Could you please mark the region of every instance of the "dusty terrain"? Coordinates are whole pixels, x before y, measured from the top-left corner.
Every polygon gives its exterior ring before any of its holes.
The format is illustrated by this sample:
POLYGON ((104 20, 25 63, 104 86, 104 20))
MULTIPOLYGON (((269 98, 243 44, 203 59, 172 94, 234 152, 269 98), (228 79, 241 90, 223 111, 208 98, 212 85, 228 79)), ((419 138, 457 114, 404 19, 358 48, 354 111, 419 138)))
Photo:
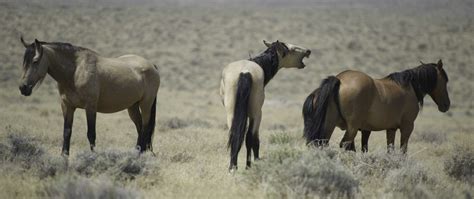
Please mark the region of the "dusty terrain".
POLYGON ((73 5, 46 1, 0 3, 0 191, 5 198, 55 197, 82 198, 159 198, 309 198, 342 197, 369 198, 472 198, 474 194, 474 137, 473 70, 474 56, 474 14, 470 13, 474 6, 471 1, 422 1, 418 4, 404 1, 386 4, 369 1, 332 3, 326 2, 308 3, 303 0, 291 5, 283 3, 258 3, 247 1, 194 4, 187 1, 160 3, 149 1, 136 5, 130 3, 92 4, 87 0, 73 5), (60 157, 62 138, 62 117, 56 85, 49 76, 30 98, 21 96, 17 86, 21 71, 24 49, 18 39, 21 33, 27 41, 39 40, 67 42, 92 49, 105 56, 117 56, 133 53, 150 59, 160 67, 162 83, 158 96, 156 135, 154 141, 156 157, 149 154, 139 157, 133 149, 136 138, 135 128, 125 111, 113 114, 99 114, 97 125, 97 153, 89 153, 84 110, 76 110, 69 162, 60 157), (374 132, 369 142, 370 152, 365 154, 360 153, 359 136, 357 140, 357 153, 341 151, 337 146, 343 132, 338 130, 334 134, 329 148, 321 151, 307 148, 302 137, 301 107, 306 96, 317 87, 324 77, 349 69, 361 70, 375 77, 383 77, 392 72, 418 66, 420 61, 435 62, 442 57, 449 79, 448 87, 452 103, 452 109, 444 114, 439 112, 428 95, 425 99, 425 105, 416 122, 407 155, 385 153, 385 133, 374 132), (245 153, 241 153, 238 172, 232 176, 227 173, 228 162, 227 137, 225 114, 218 95, 220 72, 226 63, 256 55, 264 49, 263 39, 271 41, 278 39, 310 48, 313 53, 302 70, 288 69, 281 70, 266 88, 266 97, 261 128, 261 153, 264 158, 251 169, 244 170, 245 153))

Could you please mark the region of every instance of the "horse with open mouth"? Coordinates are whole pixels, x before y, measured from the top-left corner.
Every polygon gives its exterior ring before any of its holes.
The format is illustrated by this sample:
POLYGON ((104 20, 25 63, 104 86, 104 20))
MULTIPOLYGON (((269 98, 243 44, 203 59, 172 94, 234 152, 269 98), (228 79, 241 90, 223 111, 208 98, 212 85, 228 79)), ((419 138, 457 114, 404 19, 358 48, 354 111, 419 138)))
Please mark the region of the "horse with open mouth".
POLYGON ((305 48, 290 44, 277 41, 272 43, 264 42, 267 48, 264 52, 257 56, 248 60, 243 60, 232 62, 225 67, 222 73, 220 92, 221 97, 227 113, 227 125, 230 131, 229 134, 228 146, 230 149, 230 162, 229 171, 232 172, 237 169, 237 157, 245 136, 247 152, 247 159, 246 166, 251 167, 251 155, 252 149, 255 160, 259 159, 259 128, 262 116, 261 110, 264 100, 264 88, 281 68, 304 68, 303 58, 309 57, 311 51, 305 48), (248 132, 247 129, 247 121, 248 123, 248 132))
POLYGON ((307 97, 303 107, 304 127, 304 135, 308 144, 321 145, 327 144, 336 126, 347 131, 340 143, 340 147, 355 151, 354 139, 359 129, 363 133, 362 143, 363 152, 368 150, 368 141, 371 131, 386 130, 388 150, 393 150, 396 129, 400 129, 401 135, 400 149, 406 154, 409 139, 414 127, 414 122, 423 104, 424 97, 428 94, 436 103, 439 111, 444 112, 449 111, 450 101, 447 89, 448 76, 443 68, 443 64, 440 59, 438 63, 422 64, 415 68, 393 73, 381 79, 374 79, 363 72, 347 70, 335 76, 330 76, 322 81, 321 85, 307 97))
POLYGON ((115 58, 102 57, 97 53, 89 49, 72 45, 68 43, 52 42, 44 42, 36 40, 29 45, 21 38, 22 43, 26 49, 24 54, 23 71, 19 88, 23 96, 30 96, 34 87, 48 74, 57 82, 64 120, 63 143, 62 154, 68 156, 69 152, 74 112, 78 108, 85 109, 87 120, 87 135, 91 150, 94 150, 96 135, 96 112, 107 113, 112 113, 127 109, 130 117, 134 123, 138 132, 137 147, 142 152, 146 150, 152 150, 152 142, 155 125, 156 105, 156 99, 160 81, 158 68, 147 60, 137 55, 126 55, 115 58))

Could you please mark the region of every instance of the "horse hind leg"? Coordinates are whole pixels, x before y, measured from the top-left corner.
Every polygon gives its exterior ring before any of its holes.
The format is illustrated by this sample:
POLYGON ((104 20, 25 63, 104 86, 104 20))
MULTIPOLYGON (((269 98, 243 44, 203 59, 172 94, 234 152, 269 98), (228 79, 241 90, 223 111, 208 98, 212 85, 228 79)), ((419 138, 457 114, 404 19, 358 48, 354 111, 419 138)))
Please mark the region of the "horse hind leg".
POLYGON ((341 147, 339 148, 344 148, 345 150, 356 151, 355 147, 355 143, 352 141, 348 141, 349 139, 349 135, 348 131, 346 131, 343 137, 340 142, 339 146, 341 147))
POLYGON ((350 147, 355 145, 353 145, 355 137, 357 134, 358 128, 355 128, 350 125, 348 125, 348 128, 341 142, 341 147, 345 147, 346 150, 350 150, 355 152, 355 147, 350 147))
POLYGON ((360 131, 362 132, 362 136, 361 143, 362 152, 364 152, 364 153, 368 152, 368 142, 371 132, 371 131, 364 130, 360 131))
POLYGON ((139 135, 138 134, 137 144, 137 148, 139 148, 140 152, 144 152, 146 150, 151 149, 151 145, 152 139, 151 141, 152 134, 154 130, 154 123, 155 117, 154 119, 155 113, 152 112, 157 110, 152 110, 155 105, 156 107, 156 98, 148 98, 150 99, 143 100, 139 102, 139 106, 141 111, 141 115, 142 123, 139 135))
POLYGON ((387 130, 386 131, 387 147, 387 152, 390 153, 394 151, 394 145, 396 133, 396 129, 389 129, 387 130))
MULTIPOLYGON (((129 108, 128 109, 128 113, 136 128, 137 132, 138 136, 139 135, 142 128, 142 119, 139 106, 139 103, 137 102, 129 108)), ((137 142, 138 144, 138 141, 137 142)))
POLYGON ((246 137, 247 157, 247 163, 246 167, 249 168, 251 167, 251 156, 253 150, 254 158, 255 160, 259 160, 259 147, 260 143, 259 138, 259 130, 261 119, 261 111, 257 111, 259 112, 256 114, 251 118, 250 118, 248 131, 246 137))
POLYGON ((402 125, 400 128, 401 135, 400 140, 401 140, 400 145, 400 147, 403 153, 405 154, 407 151, 407 149, 408 141, 412 132, 414 128, 414 124, 413 123, 409 123, 409 124, 402 125))
POLYGON ((95 147, 96 133, 96 117, 97 113, 95 108, 88 108, 86 109, 87 127, 88 127, 87 131, 87 135, 90 145, 91 152, 92 150, 93 152, 95 147))

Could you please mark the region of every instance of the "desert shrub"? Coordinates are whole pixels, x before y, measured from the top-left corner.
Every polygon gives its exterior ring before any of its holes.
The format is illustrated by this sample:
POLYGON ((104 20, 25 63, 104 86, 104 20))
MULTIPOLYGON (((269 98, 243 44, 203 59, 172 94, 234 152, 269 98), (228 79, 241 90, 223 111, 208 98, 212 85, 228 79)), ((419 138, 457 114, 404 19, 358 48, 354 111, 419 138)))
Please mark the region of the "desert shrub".
POLYGON ((138 175, 142 174, 148 170, 157 166, 152 160, 149 154, 144 154, 140 155, 136 150, 128 151, 106 150, 104 151, 96 152, 84 151, 78 154, 75 158, 75 160, 71 166, 74 170, 78 172, 79 174, 88 176, 105 174, 113 176, 120 179, 134 179, 138 175))
POLYGON ((379 150, 369 153, 365 153, 363 154, 359 153, 355 154, 351 153, 342 153, 338 155, 345 164, 352 169, 351 169, 357 176, 362 177, 386 177, 389 171, 401 168, 407 159, 406 155, 405 155, 398 151, 391 153, 390 154, 383 150, 379 150))
POLYGON ((402 163, 402 167, 395 169, 389 171, 387 176, 385 179, 385 189, 395 197, 393 198, 414 198, 418 199, 425 198, 433 198, 432 190, 434 186, 436 186, 437 182, 433 176, 434 175, 429 175, 427 171, 423 167, 423 166, 411 160, 407 160, 402 163))
POLYGON ((114 198, 122 199, 133 198, 140 198, 142 197, 140 193, 134 190, 127 189, 119 186, 107 179, 89 179, 82 177, 78 176, 66 175, 50 183, 46 188, 44 195, 44 197, 51 198, 60 198, 79 199, 114 198))
POLYGON ((20 165, 19 169, 30 169, 41 178, 49 177, 50 176, 54 176, 60 172, 65 172, 67 169, 67 164, 66 160, 61 157, 57 157, 51 156, 45 152, 45 151, 40 145, 37 140, 20 132, 19 134, 9 134, 7 137, 7 143, 0 143, 0 152, 1 160, 20 165))
POLYGON ((281 197, 302 198, 319 196, 320 197, 335 197, 352 198, 358 190, 359 183, 354 177, 351 172, 346 169, 337 159, 332 159, 325 150, 317 151, 299 152, 295 149, 286 148, 286 149, 277 151, 267 159, 256 163, 254 169, 250 170, 250 174, 249 178, 256 184, 262 184, 265 188, 266 193, 271 197, 281 197))
POLYGON ((465 181, 474 186, 474 151, 465 147, 457 147, 451 156, 445 160, 444 164, 444 168, 447 174, 452 177, 458 180, 465 181))
POLYGON ((438 131, 422 131, 415 134, 414 139, 415 141, 419 141, 429 143, 437 144, 441 144, 447 140, 447 137, 445 133, 438 131))
POLYGON ((38 162, 45 153, 43 148, 41 148, 35 139, 25 135, 19 134, 8 134, 9 154, 9 159, 13 161, 19 161, 24 163, 23 166, 28 167, 33 163, 38 162))

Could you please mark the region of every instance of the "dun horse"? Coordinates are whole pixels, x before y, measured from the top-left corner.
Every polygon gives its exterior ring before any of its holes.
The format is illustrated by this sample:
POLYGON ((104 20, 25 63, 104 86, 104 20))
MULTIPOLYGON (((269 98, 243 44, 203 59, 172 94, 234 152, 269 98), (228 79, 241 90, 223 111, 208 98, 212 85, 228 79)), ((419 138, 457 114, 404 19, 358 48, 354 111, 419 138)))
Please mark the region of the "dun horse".
POLYGON ((127 109, 130 117, 134 123, 138 132, 137 147, 142 152, 146 150, 152 150, 152 141, 155 124, 156 106, 156 99, 160 81, 159 73, 157 67, 145 59, 135 55, 126 55, 115 58, 106 58, 89 49, 72 45, 67 43, 36 41, 28 45, 21 37, 21 41, 26 49, 24 54, 23 73, 19 89, 23 95, 30 96, 33 88, 49 74, 57 83, 60 96, 64 122, 63 142, 62 155, 68 155, 72 130, 73 118, 76 108, 85 109, 87 120, 87 135, 91 150, 94 150, 96 135, 96 112, 111 113, 127 109))
POLYGON ((247 167, 251 167, 251 152, 253 149, 254 158, 259 160, 259 130, 262 114, 261 110, 264 100, 264 88, 281 68, 304 68, 303 58, 309 57, 311 51, 305 48, 277 41, 270 44, 264 41, 264 43, 268 48, 262 53, 256 57, 246 60, 242 60, 231 63, 224 68, 221 81, 220 94, 227 113, 227 125, 230 130, 228 144, 230 150, 230 162, 229 171, 232 172, 237 169, 237 157, 245 136, 247 152, 247 167), (248 132, 246 130, 249 119, 248 132))
POLYGON ((387 143, 389 150, 393 147, 396 129, 400 129, 401 135, 400 146, 402 151, 406 153, 409 138, 414 128, 414 122, 423 104, 423 100, 426 94, 430 95, 437 105, 440 112, 447 112, 450 106, 450 101, 447 90, 448 76, 443 68, 443 64, 440 59, 437 63, 423 64, 415 68, 393 73, 382 79, 373 79, 364 73, 356 71, 345 71, 335 76, 330 76, 322 81, 320 87, 310 94, 305 101, 303 109, 304 125, 304 136, 309 144, 327 144, 336 126, 346 131, 340 145, 348 150, 355 150, 353 142, 358 130, 363 131, 363 151, 367 150, 367 143, 371 131, 387 130, 387 143))

